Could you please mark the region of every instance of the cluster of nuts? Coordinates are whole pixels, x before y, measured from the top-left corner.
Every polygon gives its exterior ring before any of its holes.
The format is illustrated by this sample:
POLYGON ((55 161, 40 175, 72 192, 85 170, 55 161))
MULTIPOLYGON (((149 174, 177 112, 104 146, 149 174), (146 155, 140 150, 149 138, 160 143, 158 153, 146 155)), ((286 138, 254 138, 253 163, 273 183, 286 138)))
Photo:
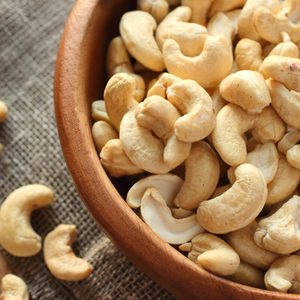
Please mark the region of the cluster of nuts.
POLYGON ((300 198, 297 190, 300 178, 300 65, 299 53, 300 37, 300 2, 296 0, 207 0, 203 1, 193 0, 172 1, 162 0, 138 0, 138 10, 125 13, 120 20, 120 36, 113 39, 108 47, 107 68, 109 79, 104 92, 104 101, 95 101, 92 105, 92 135, 102 163, 109 175, 116 177, 146 173, 144 177, 136 182, 128 192, 126 201, 131 208, 138 209, 143 220, 166 242, 175 245, 193 261, 208 271, 240 283, 281 292, 300 293, 300 257, 297 252, 300 248, 300 198))

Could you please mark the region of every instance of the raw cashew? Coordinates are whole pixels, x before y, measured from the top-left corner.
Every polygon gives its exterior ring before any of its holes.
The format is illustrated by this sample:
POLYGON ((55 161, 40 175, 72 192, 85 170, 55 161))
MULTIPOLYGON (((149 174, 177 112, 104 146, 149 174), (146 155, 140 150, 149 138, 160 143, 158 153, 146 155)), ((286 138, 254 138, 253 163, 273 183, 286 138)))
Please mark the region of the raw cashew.
POLYGON ((31 226, 30 221, 31 211, 47 206, 53 202, 53 191, 49 188, 43 185, 37 184, 32 184, 21 187, 12 192, 3 203, 0 210, 0 244, 6 251, 15 256, 24 257, 32 256, 38 253, 41 249, 41 237, 35 232, 31 226))
POLYGON ((234 10, 243 6, 246 1, 247 0, 230 0, 232 1, 224 0, 215 0, 212 5, 209 12, 209 17, 211 17, 215 15, 216 13, 221 12, 226 12, 234 10))
POLYGON ((223 80, 220 85, 220 93, 223 98, 229 102, 233 103, 240 106, 250 114, 261 113, 263 109, 271 103, 271 98, 266 84, 263 76, 259 72, 248 70, 242 70, 230 75, 223 80))
POLYGON ((300 200, 300 196, 294 196, 281 206, 275 213, 268 217, 264 218, 258 223, 258 227, 255 233, 254 238, 257 245, 272 252, 285 255, 294 252, 298 251, 300 248, 300 232, 299 228, 300 200))
POLYGON ((185 218, 190 216, 194 214, 194 212, 189 210, 187 210, 180 208, 171 208, 171 211, 174 218, 179 219, 185 218))
POLYGON ((300 177, 300 171, 292 167, 287 161, 283 154, 279 154, 279 161, 278 168, 276 174, 274 178, 268 185, 268 197, 266 203, 268 205, 272 205, 277 203, 283 200, 292 195, 299 183, 300 177))
POLYGON ((222 108, 226 105, 228 104, 228 102, 224 100, 222 96, 220 95, 219 88, 217 88, 213 93, 211 96, 215 113, 217 115, 222 108))
POLYGON ((171 244, 181 244, 189 241, 195 236, 204 231, 197 222, 196 214, 194 214, 186 218, 181 219, 177 219, 173 217, 170 209, 167 205, 164 199, 158 191, 154 188, 149 188, 145 192, 141 201, 141 214, 143 219, 158 236, 165 241, 171 244))
POLYGON ((230 19, 230 20, 233 26, 234 30, 234 35, 237 35, 238 33, 238 21, 241 13, 241 9, 234 9, 236 10, 229 11, 224 14, 230 19))
POLYGON ((243 164, 236 168, 235 175, 237 179, 230 189, 225 192, 221 195, 213 199, 201 202, 198 208, 197 215, 198 221, 201 226, 208 231, 219 234, 226 233, 240 229, 251 223, 258 215, 261 211, 265 203, 267 196, 267 188, 266 183, 260 171, 254 166, 250 164, 243 164))
POLYGON ((196 0, 182 0, 181 2, 182 6, 187 6, 191 8, 192 12, 192 16, 191 21, 197 23, 202 24, 200 25, 206 26, 208 14, 208 12, 214 0, 200 0, 202 1, 196 0))
POLYGON ((121 19, 120 24, 120 30, 121 36, 125 44, 128 51, 134 58, 145 66, 149 69, 154 71, 159 72, 163 71, 165 67, 161 51, 160 51, 156 42, 153 34, 156 29, 157 25, 155 20, 149 13, 142 11, 131 11, 124 14, 121 19))
POLYGON ((169 3, 165 0, 138 0, 137 3, 137 9, 148 12, 149 13, 154 17, 157 23, 158 23, 165 18, 169 11, 169 3))
POLYGON ((97 100, 93 102, 92 101, 91 110, 92 118, 94 122, 99 121, 104 121, 112 125, 109 119, 109 117, 106 111, 105 104, 106 103, 102 100, 97 100))
POLYGON ((262 248, 257 245, 254 240, 254 236, 256 229, 258 225, 256 221, 253 221, 247 226, 239 230, 231 232, 226 235, 226 240, 231 247, 237 252, 242 261, 262 270, 267 270, 270 266, 279 256, 276 254, 262 248))
POLYGON ((227 278, 235 282, 246 285, 254 287, 263 289, 265 288, 264 279, 264 273, 260 270, 256 268, 251 265, 241 261, 237 270, 233 275, 227 276, 227 278))
POLYGON ((8 113, 8 109, 6 105, 3 101, 0 100, 0 123, 4 121, 6 118, 8 113))
POLYGON ((207 30, 210 35, 214 36, 218 36, 218 35, 226 37, 230 42, 232 41, 235 35, 235 29, 233 24, 231 20, 223 13, 219 12, 220 13, 215 14, 210 20, 207 26, 207 30))
POLYGON ((233 166, 237 166, 241 164, 246 161, 247 155, 246 143, 242 135, 252 127, 256 117, 257 116, 248 114, 236 105, 232 104, 228 104, 221 109, 216 118, 216 124, 214 129, 212 133, 212 138, 213 144, 218 153, 225 162, 229 165, 233 166))
POLYGON ((166 202, 167 206, 172 207, 173 205, 173 201, 177 194, 181 188, 183 181, 180 177, 172 174, 166 174, 162 175, 152 175, 142 179, 135 183, 130 189, 127 194, 126 201, 129 206, 134 209, 139 208, 141 204, 141 200, 147 188, 155 188, 161 195, 166 202))
POLYGON ((264 278, 266 287, 268 290, 281 292, 288 293, 286 292, 295 293, 300 293, 299 283, 300 279, 300 256, 296 255, 289 255, 291 256, 286 256, 278 259, 274 262, 266 273, 264 278))
POLYGON ((300 92, 300 59, 296 58, 278 56, 276 55, 266 57, 262 65, 261 70, 262 74, 267 78, 271 78, 279 82, 284 84, 287 89, 297 91, 295 92, 300 92))
POLYGON ((61 224, 52 231, 48 233, 44 241, 44 259, 47 266, 52 275, 57 278, 61 280, 68 281, 77 281, 85 279, 89 276, 93 269, 91 265, 86 261, 76 256, 75 255, 71 247, 77 236, 76 226, 69 224, 61 224))
POLYGON ((197 55, 202 51, 205 41, 207 37, 207 31, 205 27, 198 24, 192 23, 188 23, 192 15, 192 11, 189 7, 185 6, 179 6, 168 14, 166 17, 159 25, 156 32, 156 37, 157 43, 160 49, 163 49, 164 44, 167 39, 171 39, 175 40, 178 44, 183 54, 187 56, 193 56, 197 55))
POLYGON ((101 163, 110 176, 115 177, 119 177, 129 175, 139 174, 144 172, 144 170, 140 168, 133 164, 125 153, 120 139, 112 139, 107 142, 101 150, 100 155, 101 163))
POLYGON ((6 275, 10 273, 11 273, 11 269, 8 263, 2 253, 0 251, 0 280, 6 275))
MULTIPOLYGON (((268 106, 263 110, 261 114, 258 115, 254 123, 251 133, 255 140, 259 143, 270 143, 268 142, 274 143, 278 142, 284 134, 285 130, 285 124, 277 114, 272 107, 273 106, 268 106)), ((274 104, 274 97, 272 97, 272 105, 274 104)))
POLYGON ((0 299, 3 300, 29 300, 30 297, 28 291, 26 283, 20 278, 12 274, 7 274, 9 275, 4 276, 1 281, 1 290, 0 299))
POLYGON ((211 133, 215 125, 215 117, 212 100, 207 92, 193 80, 181 80, 171 85, 167 90, 167 99, 184 115, 175 122, 174 126, 175 134, 179 140, 189 143, 195 142, 205 138, 211 133))
POLYGON ((221 36, 208 36, 205 42, 202 52, 197 56, 192 57, 184 56, 180 49, 180 47, 177 42, 171 39, 166 40, 163 47, 163 55, 166 67, 169 73, 173 74, 183 79, 191 79, 199 83, 203 88, 208 88, 217 86, 219 82, 229 74, 232 68, 233 61, 232 46, 226 37, 221 36))
POLYGON ((200 141, 192 145, 191 153, 185 162, 185 168, 186 170, 184 183, 181 188, 174 201, 174 204, 179 207, 190 210, 197 208, 199 204, 204 200, 209 199, 216 187, 219 179, 220 173, 220 169, 219 162, 217 156, 214 151, 207 143, 200 141))
POLYGON ((116 139, 118 138, 118 134, 112 126, 108 123, 104 121, 98 121, 93 124, 92 129, 92 134, 95 145, 98 152, 102 151, 101 150, 108 141, 112 139, 116 139))
POLYGON ((290 41, 290 37, 284 32, 283 31, 282 36, 283 42, 280 43, 273 48, 269 54, 269 56, 274 55, 276 55, 288 57, 298 58, 299 54, 299 50, 297 46, 297 45, 290 41))
POLYGON ((178 247, 182 251, 188 252, 188 258, 201 266, 205 269, 217 275, 226 276, 233 274, 237 271, 240 263, 239 255, 224 241, 220 238, 212 234, 208 233, 203 233, 198 235, 192 239, 191 243, 187 243, 178 247))

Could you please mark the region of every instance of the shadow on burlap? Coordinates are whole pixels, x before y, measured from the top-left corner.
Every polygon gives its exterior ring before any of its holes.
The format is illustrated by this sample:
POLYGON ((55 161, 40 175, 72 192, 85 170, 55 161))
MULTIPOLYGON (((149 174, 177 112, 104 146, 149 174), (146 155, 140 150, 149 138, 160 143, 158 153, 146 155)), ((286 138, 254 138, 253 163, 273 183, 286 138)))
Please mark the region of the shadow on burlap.
POLYGON ((33 299, 54 299, 58 300, 71 299, 125 299, 129 300, 138 299, 172 299, 172 297, 144 275, 135 269, 101 232, 82 206, 77 193, 69 176, 62 156, 56 131, 53 107, 53 73, 56 52, 64 21, 73 3, 71 0, 20 0, 16 1, 2 0, 0 6, 0 98, 5 99, 9 107, 9 116, 5 123, 0 126, 0 141, 6 146, 0 161, 0 197, 1 201, 12 191, 19 186, 32 183, 43 183, 54 188, 56 196, 56 202, 52 207, 40 210, 33 214, 33 226, 43 237, 59 223, 73 223, 77 225, 79 233, 75 248, 80 255, 89 259, 94 267, 93 275, 88 279, 79 283, 64 283, 53 278, 47 270, 44 264, 42 254, 26 259, 7 256, 15 272, 26 281, 33 299))

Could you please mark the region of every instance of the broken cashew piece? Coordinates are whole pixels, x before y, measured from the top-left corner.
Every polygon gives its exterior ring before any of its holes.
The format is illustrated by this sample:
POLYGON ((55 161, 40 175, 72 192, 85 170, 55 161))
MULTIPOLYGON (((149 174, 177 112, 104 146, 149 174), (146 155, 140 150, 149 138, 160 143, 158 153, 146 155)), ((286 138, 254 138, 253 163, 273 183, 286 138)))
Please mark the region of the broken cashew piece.
POLYGON ((158 72, 163 71, 165 67, 163 59, 162 54, 155 40, 154 36, 154 32, 157 26, 155 19, 149 13, 142 11, 131 11, 124 14, 121 19, 120 24, 120 30, 121 36, 125 44, 128 51, 135 59, 141 63, 146 67, 151 70, 158 72))
POLYGON ((238 269, 240 263, 240 259, 237 253, 224 241, 220 238, 212 234, 208 233, 202 233, 193 238, 191 242, 179 246, 179 250, 186 252, 189 252, 187 257, 205 269, 214 274, 222 276, 226 276, 234 274, 238 269))
POLYGON ((275 213, 268 217, 261 219, 256 230, 254 237, 256 244, 261 247, 272 252, 285 255, 298 251, 300 248, 300 232, 299 227, 300 223, 298 219, 299 219, 300 207, 300 197, 295 195, 280 207, 275 213))
POLYGON ((186 218, 181 219, 177 219, 173 217, 170 209, 167 205, 165 201, 157 190, 153 188, 150 188, 146 190, 141 201, 141 214, 143 219, 148 226, 162 239, 166 242, 177 245, 188 242, 195 236, 203 231, 197 221, 196 215, 194 214, 186 218))
POLYGON ((8 274, 2 278, 1 283, 1 290, 0 299, 3 300, 29 300, 30 297, 29 294, 26 283, 20 278, 12 274, 8 274))
POLYGON ((240 229, 251 223, 260 213, 266 201, 267 195, 267 185, 260 171, 254 166, 250 164, 242 164, 236 168, 235 175, 237 179, 229 190, 226 191, 221 195, 217 197, 200 203, 197 212, 198 223, 206 230, 213 233, 220 234, 226 233, 240 229))
POLYGON ((191 153, 185 162, 185 180, 179 192, 174 200, 174 204, 179 207, 189 210, 197 208, 202 201, 209 199, 216 187, 220 176, 220 168, 217 156, 213 149, 207 143, 200 141, 192 145, 191 153))
POLYGON ((11 273, 11 269, 8 263, 2 253, 0 251, 0 280, 6 275, 10 273, 11 273))
POLYGON ((137 3, 137 9, 140 10, 150 13, 153 16, 157 23, 158 23, 165 18, 169 11, 169 3, 165 0, 138 0, 137 3))
POLYGON ((35 232, 31 226, 30 221, 31 211, 50 205, 53 201, 53 191, 49 188, 43 185, 37 184, 32 184, 21 187, 12 192, 3 203, 0 210, 0 244, 6 251, 15 256, 24 257, 32 256, 38 253, 41 249, 41 237, 35 232))
POLYGON ((93 124, 92 129, 92 134, 95 145, 98 152, 102 151, 101 150, 108 141, 112 139, 116 139, 118 138, 118 134, 112 126, 108 123, 104 121, 98 121, 93 124))
POLYGON ((44 256, 45 262, 49 270, 53 276, 61 280, 70 281, 77 281, 85 279, 89 276, 93 269, 89 263, 75 255, 71 247, 76 238, 77 233, 75 225, 61 224, 52 231, 48 233, 44 241, 44 256))
POLYGON ((0 123, 2 123, 6 118, 8 114, 8 109, 5 103, 6 102, 4 102, 0 100, 0 123))

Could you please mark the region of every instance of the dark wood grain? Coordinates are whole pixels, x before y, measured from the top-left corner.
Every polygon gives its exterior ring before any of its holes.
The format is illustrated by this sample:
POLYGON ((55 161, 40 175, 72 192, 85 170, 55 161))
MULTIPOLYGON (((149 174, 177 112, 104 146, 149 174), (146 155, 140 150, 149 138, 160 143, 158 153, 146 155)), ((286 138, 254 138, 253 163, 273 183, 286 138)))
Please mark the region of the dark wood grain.
POLYGON ((125 11, 131 8, 133 1, 117 0, 103 1, 95 0, 78 0, 72 11, 66 24, 57 59, 55 78, 55 107, 58 130, 62 148, 68 167, 78 190, 86 206, 95 219, 112 240, 135 265, 180 299, 241 299, 245 300, 252 299, 300 299, 299 296, 282 294, 265 291, 237 284, 210 274, 193 263, 173 248, 161 240, 134 214, 121 197, 107 176, 101 165, 93 143, 91 134, 90 103, 94 100, 102 97, 102 91, 106 80, 104 66, 105 54, 108 42, 117 29, 120 16, 125 11))

